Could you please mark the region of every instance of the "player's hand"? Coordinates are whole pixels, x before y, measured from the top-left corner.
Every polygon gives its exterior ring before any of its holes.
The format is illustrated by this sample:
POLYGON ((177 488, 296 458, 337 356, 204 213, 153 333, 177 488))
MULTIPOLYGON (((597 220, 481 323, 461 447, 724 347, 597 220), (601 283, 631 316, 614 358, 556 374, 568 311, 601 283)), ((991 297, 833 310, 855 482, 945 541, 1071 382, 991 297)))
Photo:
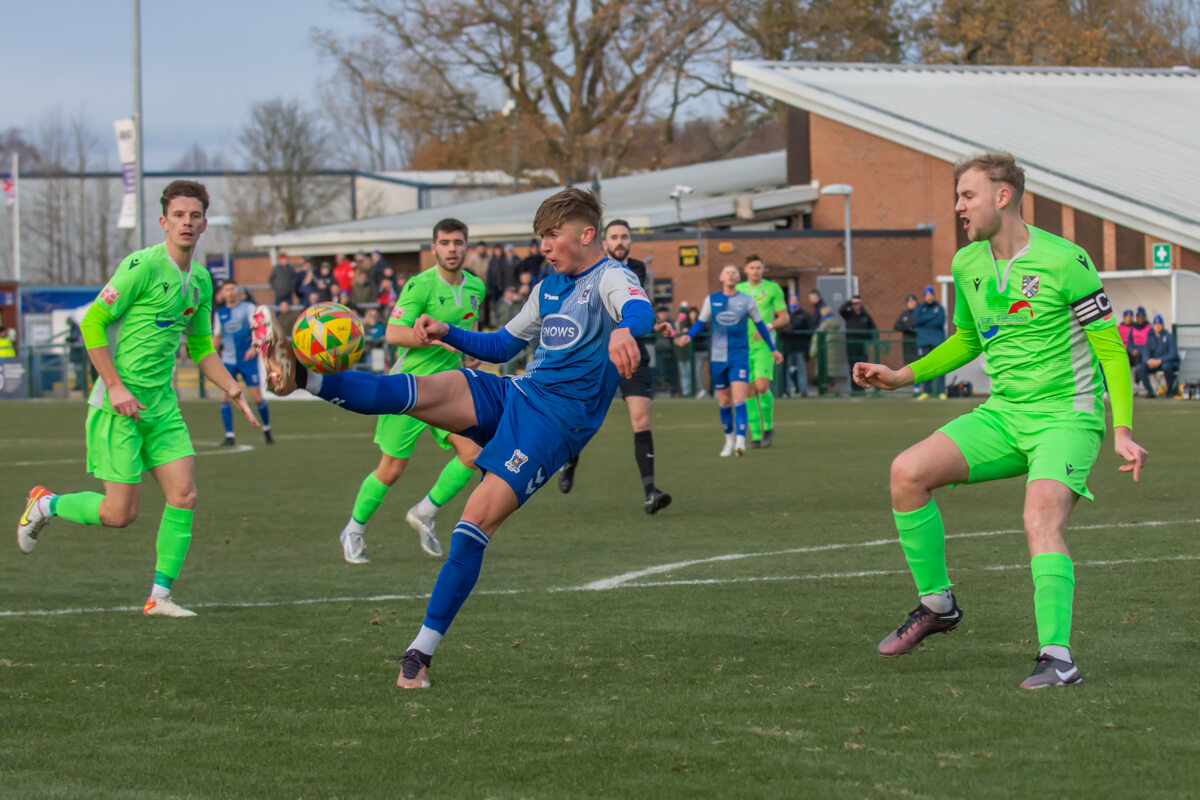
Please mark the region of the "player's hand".
POLYGON ((243 360, 246 361, 251 360, 257 357, 261 353, 258 347, 252 344, 248 349, 244 355, 243 360))
POLYGON ((235 385, 226 391, 231 400, 235 401, 242 412, 249 422, 255 427, 260 427, 260 424, 251 410, 242 390, 235 382, 235 385))
POLYGON ((108 393, 110 403, 116 413, 140 421, 140 410, 145 410, 145 406, 138 401, 124 385, 110 387, 108 393))
POLYGON ((609 349, 610 360, 617 368, 620 375, 627 379, 632 377, 640 362, 640 353, 637 345, 632 335, 627 328, 617 327, 610 336, 609 349))
POLYGON ((439 321, 427 314, 421 314, 413 324, 412 329, 415 336, 422 346, 428 346, 444 337, 448 331, 450 325, 439 321))
POLYGON ((652 330, 657 333, 668 338, 673 338, 675 334, 674 328, 669 321, 660 321, 653 326, 652 330))
POLYGON ((691 336, 685 333, 677 337, 675 341, 676 346, 681 347, 686 347, 691 341, 691 336))
POLYGON ((864 362, 855 362, 852 373, 855 383, 864 388, 874 387, 891 391, 911 384, 911 371, 906 368, 899 371, 895 371, 884 365, 864 362))
POLYGON ((783 354, 778 350, 772 352, 773 361, 775 365, 779 365, 783 363, 784 358, 783 354))
POLYGON ((1132 440, 1130 429, 1123 427, 1114 428, 1115 452, 1127 462, 1119 467, 1119 471, 1126 472, 1132 472, 1134 482, 1139 482, 1140 472, 1145 466, 1148 460, 1148 451, 1132 440))

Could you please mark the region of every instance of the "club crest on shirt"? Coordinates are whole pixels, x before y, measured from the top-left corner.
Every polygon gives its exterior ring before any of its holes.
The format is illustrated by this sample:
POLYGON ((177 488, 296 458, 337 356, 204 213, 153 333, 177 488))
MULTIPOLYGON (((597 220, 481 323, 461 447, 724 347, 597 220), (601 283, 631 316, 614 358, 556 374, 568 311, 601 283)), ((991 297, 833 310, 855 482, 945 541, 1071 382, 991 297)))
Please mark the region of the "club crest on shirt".
POLYGON ((589 302, 590 298, 591 286, 583 289, 577 300, 578 304, 585 304, 589 302))
POLYGON ((1022 292, 1025 297, 1032 299, 1038 292, 1039 288, 1040 276, 1033 276, 1027 275, 1022 277, 1022 292))
POLYGON ((505 463, 505 467, 510 471, 514 473, 519 473, 522 466, 529 460, 527 455, 518 449, 515 449, 509 460, 505 463))

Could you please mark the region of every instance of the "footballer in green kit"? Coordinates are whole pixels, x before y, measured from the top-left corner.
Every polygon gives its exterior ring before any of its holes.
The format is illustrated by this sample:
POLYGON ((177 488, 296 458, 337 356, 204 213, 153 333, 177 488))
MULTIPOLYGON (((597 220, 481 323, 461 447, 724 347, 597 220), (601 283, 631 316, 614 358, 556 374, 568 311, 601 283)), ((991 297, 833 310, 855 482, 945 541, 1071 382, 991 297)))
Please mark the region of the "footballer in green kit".
POLYGON ((956 165, 956 210, 971 243, 957 252, 951 265, 955 286, 955 334, 924 357, 897 371, 880 364, 856 363, 853 377, 860 385, 892 390, 950 373, 983 354, 992 389, 989 400, 896 457, 891 470, 891 495, 899 538, 921 599, 906 621, 881 641, 878 650, 884 657, 912 653, 929 634, 954 630, 964 615, 950 589, 945 557, 943 521, 931 494, 936 488, 1026 475, 1026 492, 1023 517, 1030 558, 1039 649, 1034 670, 1020 688, 1031 689, 1077 684, 1083 677, 1069 649, 1075 574, 1064 536, 1070 513, 1078 497, 1093 499, 1086 483, 1105 434, 1104 379, 1112 408, 1115 451, 1126 463, 1119 468, 1138 480, 1149 454, 1132 439, 1132 388, 1128 359, 1100 279, 1088 254, 1075 244, 1025 223, 1020 214, 1025 172, 1008 153, 988 153, 956 165))
POLYGON ((137 518, 142 472, 149 471, 161 486, 166 502, 156 541, 157 563, 151 592, 142 609, 145 616, 186 617, 196 615, 175 603, 170 590, 184 563, 190 543, 196 496, 193 447, 171 382, 181 335, 186 338, 189 353, 205 377, 229 394, 252 425, 259 426, 235 379, 229 374, 212 344, 212 280, 207 270, 192 258, 197 242, 205 230, 209 199, 204 185, 190 181, 174 181, 164 189, 160 222, 166 242, 127 256, 92 305, 80 325, 88 354, 100 377, 90 398, 86 427, 88 471, 103 482, 105 493, 85 492, 58 495, 39 485, 31 491, 18 526, 18 545, 23 552, 31 554, 45 525, 55 517, 86 525, 127 526, 137 518))
MULTIPOLYGON (((433 230, 432 250, 436 264, 406 282, 387 325, 387 342, 401 347, 391 374, 429 375, 462 367, 462 354, 443 344, 422 346, 413 335, 412 324, 423 313, 439 321, 468 331, 476 327, 486 288, 481 278, 463 270, 468 248, 468 228, 461 220, 449 218, 438 221, 433 230)), ((379 416, 374 442, 381 448, 381 458, 378 467, 364 479, 356 498, 350 519, 340 535, 345 561, 354 564, 366 563, 364 529, 403 472, 422 432, 428 429, 440 447, 455 450, 457 456, 449 461, 428 494, 407 512, 406 521, 419 533, 421 547, 432 556, 443 555, 433 526, 437 510, 465 487, 475 473, 474 459, 481 449, 471 439, 433 427, 405 414, 379 416)))
MULTIPOLYGON (((765 342, 752 323, 748 323, 750 346, 750 380, 747 397, 748 425, 752 448, 770 447, 773 442, 773 395, 770 385, 776 366, 770 344, 765 342)), ((776 331, 787 326, 790 320, 786 299, 782 288, 776 283, 763 277, 765 264, 759 256, 751 255, 746 258, 744 268, 747 279, 737 284, 736 290, 745 293, 754 299, 764 322, 777 343, 776 331)))

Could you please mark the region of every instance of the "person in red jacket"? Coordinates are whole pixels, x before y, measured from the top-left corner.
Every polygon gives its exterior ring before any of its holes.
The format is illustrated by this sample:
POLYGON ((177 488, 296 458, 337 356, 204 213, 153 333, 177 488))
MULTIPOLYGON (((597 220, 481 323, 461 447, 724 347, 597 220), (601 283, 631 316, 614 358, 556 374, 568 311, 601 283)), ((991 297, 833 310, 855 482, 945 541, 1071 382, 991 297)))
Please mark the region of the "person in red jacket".
MULTIPOLYGON (((336 255, 336 265, 333 272, 334 278, 338 285, 340 291, 344 291, 349 292, 353 282, 354 272, 354 263, 343 254, 336 255)), ((335 292, 335 300, 338 292, 335 292)))

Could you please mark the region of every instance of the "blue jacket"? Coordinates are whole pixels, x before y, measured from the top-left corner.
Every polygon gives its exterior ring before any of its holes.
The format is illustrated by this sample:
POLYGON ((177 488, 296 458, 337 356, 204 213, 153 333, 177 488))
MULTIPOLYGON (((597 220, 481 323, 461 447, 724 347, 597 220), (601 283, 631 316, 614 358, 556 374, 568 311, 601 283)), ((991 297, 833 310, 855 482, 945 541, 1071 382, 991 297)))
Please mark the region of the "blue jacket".
POLYGON ((916 327, 916 343, 918 347, 935 346, 941 344, 945 339, 946 313, 944 307, 938 302, 931 304, 922 302, 918 304, 914 312, 916 327))
POLYGON ((1145 359, 1157 358, 1162 359, 1163 367, 1177 369, 1180 361, 1176 340, 1172 333, 1164 329, 1162 336, 1156 336, 1152 329, 1149 333, 1145 349, 1145 359))

